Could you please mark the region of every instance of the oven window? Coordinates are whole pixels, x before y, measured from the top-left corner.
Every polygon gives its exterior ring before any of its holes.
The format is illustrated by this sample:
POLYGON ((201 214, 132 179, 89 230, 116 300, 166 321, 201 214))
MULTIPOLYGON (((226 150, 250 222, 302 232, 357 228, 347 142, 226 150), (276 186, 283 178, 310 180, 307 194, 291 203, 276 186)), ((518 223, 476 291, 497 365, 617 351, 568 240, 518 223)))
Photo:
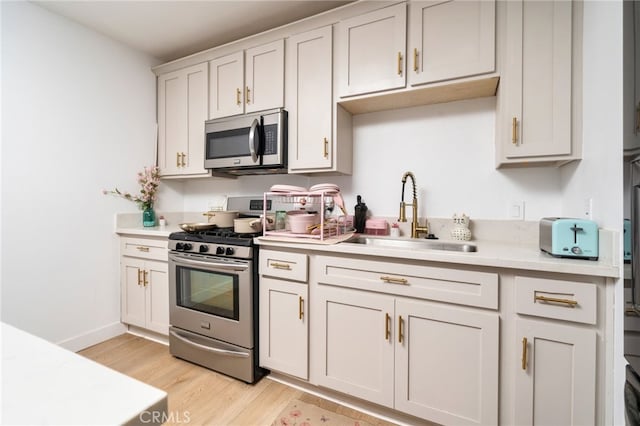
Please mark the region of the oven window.
POLYGON ((182 307, 234 320, 239 320, 239 287, 238 275, 197 269, 189 267, 177 266, 176 272, 177 282, 177 304, 182 307))

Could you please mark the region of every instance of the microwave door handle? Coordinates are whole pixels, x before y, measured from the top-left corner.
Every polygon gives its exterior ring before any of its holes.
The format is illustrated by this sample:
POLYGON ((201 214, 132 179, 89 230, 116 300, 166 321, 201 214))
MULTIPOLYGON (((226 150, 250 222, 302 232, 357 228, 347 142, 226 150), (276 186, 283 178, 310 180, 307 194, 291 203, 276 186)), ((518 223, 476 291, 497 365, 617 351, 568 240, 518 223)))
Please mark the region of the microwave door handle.
POLYGON ((254 119, 251 125, 249 136, 249 151, 251 155, 252 161, 255 163, 258 157, 255 146, 255 138, 259 136, 259 121, 256 119, 254 119))

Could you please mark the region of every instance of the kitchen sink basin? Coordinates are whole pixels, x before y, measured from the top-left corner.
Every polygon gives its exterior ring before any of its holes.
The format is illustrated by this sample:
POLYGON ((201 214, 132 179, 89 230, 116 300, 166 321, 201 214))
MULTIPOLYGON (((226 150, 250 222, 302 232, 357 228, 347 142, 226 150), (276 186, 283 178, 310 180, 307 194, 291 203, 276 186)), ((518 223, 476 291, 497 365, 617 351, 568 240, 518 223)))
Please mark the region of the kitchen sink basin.
POLYGON ((344 242, 352 243, 378 247, 398 248, 412 250, 439 250, 463 252, 477 252, 476 245, 465 242, 457 242, 422 239, 404 239, 378 238, 361 236, 357 236, 344 242))

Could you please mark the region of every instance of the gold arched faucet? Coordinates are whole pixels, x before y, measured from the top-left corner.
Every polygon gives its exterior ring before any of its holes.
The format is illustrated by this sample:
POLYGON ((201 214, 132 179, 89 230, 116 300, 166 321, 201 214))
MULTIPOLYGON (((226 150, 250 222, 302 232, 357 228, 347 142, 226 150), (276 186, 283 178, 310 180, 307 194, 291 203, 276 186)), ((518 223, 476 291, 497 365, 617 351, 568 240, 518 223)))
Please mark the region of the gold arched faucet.
POLYGON ((400 206, 399 222, 407 222, 406 213, 406 204, 404 200, 404 194, 406 181, 410 176, 413 187, 413 196, 412 203, 407 205, 412 206, 411 238, 417 238, 420 233, 429 234, 428 223, 425 223, 425 226, 418 226, 418 206, 416 186, 416 180, 414 175, 410 170, 404 173, 402 180, 402 192, 400 206))

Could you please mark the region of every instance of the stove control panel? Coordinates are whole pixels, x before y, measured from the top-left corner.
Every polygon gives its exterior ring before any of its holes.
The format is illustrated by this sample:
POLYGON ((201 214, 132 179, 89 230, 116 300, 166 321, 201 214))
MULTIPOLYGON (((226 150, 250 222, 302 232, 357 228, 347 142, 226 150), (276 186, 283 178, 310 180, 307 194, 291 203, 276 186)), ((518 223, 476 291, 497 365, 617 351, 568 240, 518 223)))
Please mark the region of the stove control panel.
POLYGON ((236 258, 251 258, 253 253, 253 247, 237 246, 224 244, 206 243, 195 243, 180 241, 169 240, 169 250, 180 252, 198 253, 203 255, 212 256, 218 256, 236 258))

